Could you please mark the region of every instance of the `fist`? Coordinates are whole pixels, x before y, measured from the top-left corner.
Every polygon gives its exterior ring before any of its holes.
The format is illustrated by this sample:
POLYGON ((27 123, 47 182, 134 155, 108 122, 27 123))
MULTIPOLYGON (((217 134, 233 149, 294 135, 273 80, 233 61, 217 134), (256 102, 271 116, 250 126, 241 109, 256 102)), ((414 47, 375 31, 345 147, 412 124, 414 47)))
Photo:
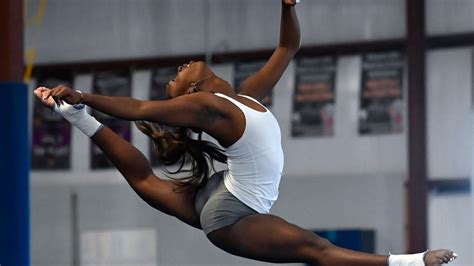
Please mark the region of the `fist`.
POLYGON ((301 1, 299 0, 282 0, 282 2, 286 5, 290 6, 294 6, 301 1))

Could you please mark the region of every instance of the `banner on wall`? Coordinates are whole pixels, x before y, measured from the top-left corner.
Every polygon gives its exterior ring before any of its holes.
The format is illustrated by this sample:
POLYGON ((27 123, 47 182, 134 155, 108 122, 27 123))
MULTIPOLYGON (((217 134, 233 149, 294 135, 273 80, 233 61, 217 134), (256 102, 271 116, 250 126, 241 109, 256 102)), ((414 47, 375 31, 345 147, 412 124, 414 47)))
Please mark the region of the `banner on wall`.
MULTIPOLYGON (((52 110, 43 106, 36 98, 33 102, 33 109, 32 130, 31 165, 32 170, 51 170, 70 169, 71 165, 70 161, 71 153, 71 125, 59 115, 55 114, 52 110)), ((37 80, 37 87, 42 86, 52 88, 58 85, 63 84, 72 87, 73 79, 73 74, 70 72, 62 73, 47 73, 38 75, 37 80)))
MULTIPOLYGON (((239 90, 240 87, 245 80, 253 74, 257 72, 265 65, 266 61, 251 61, 247 62, 238 62, 234 63, 234 86, 235 90, 239 90)), ((262 104, 268 108, 272 107, 273 99, 273 94, 271 91, 270 94, 265 97, 261 102, 262 104)))
POLYGON ((404 104, 402 96, 402 80, 404 61, 403 54, 398 51, 393 51, 389 52, 373 53, 364 54, 362 62, 362 71, 360 97, 359 126, 359 133, 362 135, 368 135, 398 133, 402 132, 403 128, 403 109, 404 104))
MULTIPOLYGON (((155 69, 152 73, 151 82, 150 95, 149 96, 150 100, 163 100, 167 98, 167 92, 166 88, 167 84, 170 80, 174 79, 177 73, 177 67, 168 67, 164 68, 155 69)), ((149 143, 149 154, 150 162, 153 167, 159 166, 160 164, 157 159, 157 157, 154 152, 154 148, 153 143, 150 138, 149 143)))
MULTIPOLYGON (((93 77, 93 93, 102 95, 113 96, 131 96, 131 74, 129 70, 122 71, 111 71, 95 73, 93 77)), ((108 115, 94 109, 93 108, 92 114, 97 120, 119 135, 127 141, 131 142, 131 123, 127 121, 116 119, 108 115)), ((113 168, 112 164, 102 151, 93 143, 91 143, 91 169, 100 169, 113 168)))
POLYGON ((322 57, 302 57, 296 61, 295 87, 293 96, 292 133, 292 137, 321 136, 332 136, 334 132, 335 98, 335 80, 337 60, 335 56, 326 56, 322 57))

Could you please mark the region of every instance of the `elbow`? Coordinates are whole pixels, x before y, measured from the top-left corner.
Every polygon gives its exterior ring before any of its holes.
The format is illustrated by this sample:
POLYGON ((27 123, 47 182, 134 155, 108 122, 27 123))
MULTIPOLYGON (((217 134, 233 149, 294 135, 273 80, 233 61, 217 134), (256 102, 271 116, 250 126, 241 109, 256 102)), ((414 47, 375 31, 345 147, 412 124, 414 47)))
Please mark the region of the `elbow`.
POLYGON ((284 49, 286 51, 284 52, 288 54, 292 57, 294 57, 299 50, 301 46, 300 42, 296 42, 298 43, 290 44, 280 44, 279 47, 280 49, 284 49))
POLYGON ((293 48, 292 46, 292 50, 294 53, 295 54, 298 52, 301 47, 301 41, 299 40, 294 46, 293 48))
POLYGON ((301 46, 301 39, 299 33, 297 35, 292 37, 293 38, 282 38, 279 43, 278 47, 283 48, 290 52, 292 52, 295 54, 297 53, 301 46))
POLYGON ((283 42, 282 40, 279 44, 279 48, 285 49, 286 52, 295 55, 299 50, 301 46, 301 39, 299 38, 295 38, 295 40, 291 41, 283 42))
POLYGON ((296 54, 298 52, 301 47, 301 38, 299 37, 298 36, 297 41, 294 42, 291 47, 292 51, 296 54))

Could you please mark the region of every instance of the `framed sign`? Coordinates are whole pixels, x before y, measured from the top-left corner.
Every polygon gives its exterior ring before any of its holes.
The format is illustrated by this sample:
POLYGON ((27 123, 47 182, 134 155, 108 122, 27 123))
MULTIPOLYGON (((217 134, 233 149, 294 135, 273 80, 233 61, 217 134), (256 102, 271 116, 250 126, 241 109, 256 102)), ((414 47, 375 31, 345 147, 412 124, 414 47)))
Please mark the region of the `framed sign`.
POLYGON ((296 61, 296 68, 295 85, 293 99, 292 128, 291 131, 293 137, 320 136, 332 136, 334 132, 335 96, 336 57, 332 56, 327 56, 323 57, 305 57, 301 58, 296 61))
POLYGON ((369 135, 399 133, 403 131, 403 114, 404 106, 402 88, 402 81, 404 61, 403 54, 398 51, 390 51, 392 52, 372 53, 364 54, 362 61, 362 71, 360 97, 359 126, 359 133, 362 135, 369 135))

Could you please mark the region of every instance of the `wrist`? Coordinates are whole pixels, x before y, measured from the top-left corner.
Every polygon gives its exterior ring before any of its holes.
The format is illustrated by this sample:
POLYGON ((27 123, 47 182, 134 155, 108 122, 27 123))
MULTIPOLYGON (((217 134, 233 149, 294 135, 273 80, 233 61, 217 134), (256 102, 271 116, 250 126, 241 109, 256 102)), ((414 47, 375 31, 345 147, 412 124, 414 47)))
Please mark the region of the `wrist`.
POLYGON ((61 105, 54 105, 54 111, 59 114, 77 128, 90 138, 102 128, 102 124, 93 117, 86 112, 86 106, 83 104, 72 105, 66 104, 61 105))
POLYGON ((77 103, 75 104, 84 104, 84 99, 82 91, 78 90, 75 91, 78 92, 80 95, 80 101, 77 103))

